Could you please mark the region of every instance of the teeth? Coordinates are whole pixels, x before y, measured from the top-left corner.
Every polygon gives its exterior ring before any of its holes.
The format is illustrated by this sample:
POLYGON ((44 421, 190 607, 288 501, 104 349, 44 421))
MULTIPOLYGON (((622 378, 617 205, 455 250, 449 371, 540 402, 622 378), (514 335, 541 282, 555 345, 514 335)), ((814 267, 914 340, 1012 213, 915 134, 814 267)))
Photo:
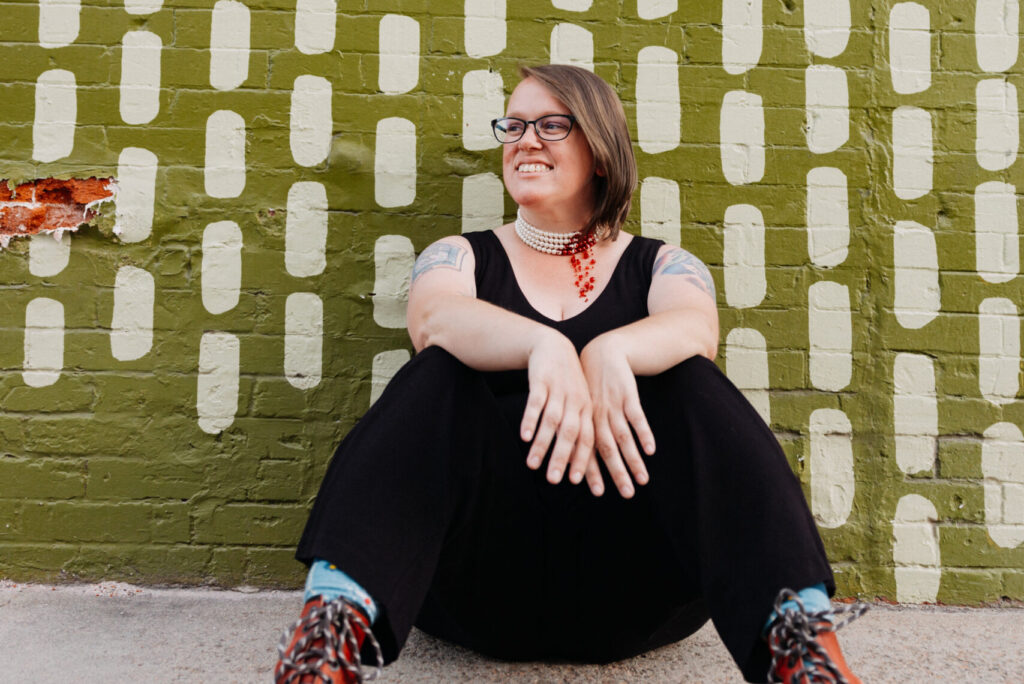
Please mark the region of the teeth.
POLYGON ((544 164, 534 163, 530 164, 522 164, 517 168, 521 172, 542 172, 547 171, 551 168, 544 164))

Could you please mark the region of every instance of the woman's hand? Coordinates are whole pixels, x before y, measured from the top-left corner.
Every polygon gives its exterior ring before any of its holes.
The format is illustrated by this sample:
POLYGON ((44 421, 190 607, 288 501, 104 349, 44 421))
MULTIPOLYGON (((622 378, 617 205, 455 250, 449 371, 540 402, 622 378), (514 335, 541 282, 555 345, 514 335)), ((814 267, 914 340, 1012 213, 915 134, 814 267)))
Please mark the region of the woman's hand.
MULTIPOLYGON (((601 477, 593 457, 594 429, 590 396, 579 358, 572 344, 565 336, 549 327, 539 335, 529 351, 528 364, 529 393, 521 425, 521 439, 533 442, 527 456, 527 467, 539 469, 553 439, 554 447, 547 467, 547 479, 552 485, 560 482, 569 464, 574 471, 588 469, 588 480, 593 488, 593 476, 600 485, 601 477)), ((577 484, 581 477, 574 480, 577 484)))
MULTIPOLYGON (((655 453, 655 439, 641 406, 635 377, 624 350, 616 341, 613 331, 593 339, 579 356, 591 397, 595 440, 597 449, 621 495, 626 499, 634 495, 633 480, 642 486, 649 481, 648 473, 630 428, 634 430, 646 455, 655 453)), ((574 470, 569 479, 579 481, 579 474, 574 470)), ((593 490, 593 481, 588 468, 587 476, 593 490)), ((592 468, 596 469, 596 459, 592 459, 592 468)))

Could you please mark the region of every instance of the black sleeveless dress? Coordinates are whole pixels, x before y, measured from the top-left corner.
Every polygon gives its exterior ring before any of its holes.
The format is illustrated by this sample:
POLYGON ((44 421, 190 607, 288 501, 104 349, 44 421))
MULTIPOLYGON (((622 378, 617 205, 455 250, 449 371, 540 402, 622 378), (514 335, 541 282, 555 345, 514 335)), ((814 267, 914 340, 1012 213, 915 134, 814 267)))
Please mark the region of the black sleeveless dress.
MULTIPOLYGON (((397 373, 383 394, 343 441, 330 465, 295 556, 304 563, 320 557, 338 565, 370 593, 381 611, 374 628, 388 663, 396 658, 414 623, 424 631, 492 656, 512 660, 564 659, 608 663, 677 641, 697 630, 710 617, 747 681, 764 681, 770 655, 759 635, 781 587, 802 588, 822 582, 834 593, 832 573, 799 484, 768 426, 712 361, 696 356, 657 376, 637 378, 641 402, 658 443, 657 453, 644 459, 652 480, 627 501, 618 496, 605 471, 606 495, 594 498, 585 485, 547 484, 543 468, 532 472, 524 463, 529 446, 517 437, 528 389, 526 371, 486 373, 470 369, 444 350, 433 346, 419 353, 397 373)), ((560 330, 580 349, 599 334, 643 318, 659 242, 635 236, 622 255, 607 286, 581 314, 556 322, 535 311, 522 293, 497 235, 489 231, 466 234, 475 254, 477 297, 560 330)))

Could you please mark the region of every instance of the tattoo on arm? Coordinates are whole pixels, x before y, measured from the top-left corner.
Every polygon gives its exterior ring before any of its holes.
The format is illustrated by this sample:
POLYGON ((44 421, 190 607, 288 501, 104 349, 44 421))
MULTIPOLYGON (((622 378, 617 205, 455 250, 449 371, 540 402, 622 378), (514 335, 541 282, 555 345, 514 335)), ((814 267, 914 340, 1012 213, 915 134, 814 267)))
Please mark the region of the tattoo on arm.
POLYGON ((702 261, 692 254, 682 248, 676 248, 668 251, 657 260, 653 268, 654 275, 682 275, 692 284, 698 287, 709 295, 714 300, 716 296, 714 282, 708 269, 702 261))
POLYGON ((467 252, 466 248, 441 242, 430 245, 423 251, 415 262, 412 273, 413 283, 419 276, 428 271, 437 268, 446 268, 457 271, 461 270, 463 261, 467 252))

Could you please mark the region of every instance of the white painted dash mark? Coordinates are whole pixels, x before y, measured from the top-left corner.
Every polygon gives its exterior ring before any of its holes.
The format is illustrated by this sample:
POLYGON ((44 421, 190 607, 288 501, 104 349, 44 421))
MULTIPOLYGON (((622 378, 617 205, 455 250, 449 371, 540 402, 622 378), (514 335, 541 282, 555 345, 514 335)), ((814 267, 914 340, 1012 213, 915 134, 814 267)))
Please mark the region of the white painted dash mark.
POLYGON ((662 240, 671 245, 679 246, 681 238, 681 207, 679 186, 674 180, 650 176, 642 180, 640 201, 641 211, 641 231, 643 236, 662 240))
POLYGON ((637 58, 636 105, 637 134, 639 146, 645 152, 651 154, 669 151, 679 146, 681 135, 681 111, 677 54, 669 48, 658 46, 648 46, 640 49, 637 58))
POLYGON ((24 356, 22 377, 26 385, 33 387, 42 387, 52 385, 59 379, 63 368, 64 348, 64 307, 60 302, 50 298, 38 297, 31 300, 26 308, 24 346, 24 356))
POLYGON ((121 361, 135 360, 143 357, 151 350, 153 338, 155 293, 155 284, 153 276, 145 270, 130 266, 124 266, 118 269, 114 289, 114 301, 110 335, 111 353, 114 358, 121 361))
POLYGON ((764 143, 765 125, 762 99, 759 95, 745 91, 734 90, 726 93, 723 100, 720 119, 721 141, 721 160, 723 173, 727 181, 733 185, 743 185, 757 182, 762 179, 765 171, 765 147, 764 143))
POLYGON ((321 298, 313 293, 291 293, 286 300, 284 360, 284 371, 289 384, 299 389, 310 389, 317 386, 321 382, 323 347, 323 304, 321 298))
POLYGON ((983 478, 985 517, 988 536, 999 546, 1005 548, 1017 548, 1024 542, 1024 435, 1016 424, 1001 421, 987 428, 983 434, 981 467, 983 478))
POLYGON ((810 453, 809 466, 811 481, 811 508, 815 519, 823 528, 837 528, 846 523, 852 510, 855 493, 852 426, 845 412, 834 409, 817 409, 810 416, 810 453))
POLYGON ((465 18, 465 47, 467 55, 472 58, 479 58, 499 54, 505 49, 507 37, 506 14, 506 0, 465 0, 464 8, 465 18))
POLYGON ((852 377, 852 322, 848 287, 834 282, 823 281, 812 284, 808 290, 809 364, 810 378, 813 386, 820 390, 837 392, 849 385, 852 377))
POLYGON ((728 74, 742 74, 756 66, 760 59, 763 39, 762 18, 762 0, 724 0, 722 7, 722 54, 723 66, 728 74))
POLYGON ((1019 274, 1020 266, 1017 199, 1015 186, 999 181, 988 181, 977 185, 974 195, 974 209, 976 256, 976 269, 984 280, 991 283, 1009 282, 1019 274))
POLYGON ((204 333, 200 342, 197 384, 197 402, 198 424, 203 431, 212 434, 216 434, 230 427, 233 422, 238 409, 240 362, 240 342, 237 336, 228 333, 216 332, 204 333))
POLYGON ((763 300, 766 293, 765 244, 765 229, 763 216, 757 208, 749 204, 731 205, 726 209, 724 221, 723 251, 725 290, 727 305, 737 308, 748 308, 758 306, 763 300))
POLYGON ((913 474, 931 471, 935 465, 938 431, 938 412, 934 364, 931 358, 922 354, 901 353, 896 356, 894 367, 894 415, 895 451, 897 464, 901 471, 908 474, 913 474))
POLYGON ((122 49, 120 96, 120 115, 125 123, 138 125, 151 122, 158 114, 160 105, 161 62, 162 42, 159 36, 148 31, 129 31, 123 36, 122 49))
POLYGON ((68 46, 77 39, 80 29, 80 22, 81 0, 39 0, 38 40, 41 47, 46 48, 56 48, 68 46))
POLYGON ((894 313, 901 326, 908 329, 920 329, 935 319, 940 309, 941 301, 937 247, 934 234, 929 228, 913 221, 897 221, 894 231, 894 313))
POLYGON ((770 381, 766 339, 759 331, 749 328, 735 328, 727 334, 725 354, 726 372, 729 378, 750 402, 766 424, 770 424, 771 417, 769 389, 770 381))
POLYGON ((241 256, 243 244, 242 232, 234 221, 220 221, 208 225, 203 233, 202 250, 201 288, 203 305, 210 313, 217 314, 227 312, 236 306, 239 301, 242 269, 241 256))
POLYGON ((323 184, 311 181, 298 181, 291 186, 288 193, 285 235, 285 265, 289 274, 296 277, 309 277, 321 274, 326 266, 326 241, 328 233, 328 203, 326 189, 323 184))
POLYGON ((326 160, 330 147, 333 130, 332 107, 332 84, 324 78, 312 75, 300 75, 294 80, 290 106, 290 147, 294 161, 301 166, 308 167, 317 166, 326 160))
POLYGON ((302 54, 322 54, 328 52, 334 47, 337 21, 336 17, 337 5, 336 0, 297 0, 295 15, 295 46, 302 54))
POLYGON ((406 311, 411 274, 415 259, 414 247, 408 237, 400 235, 384 235, 376 241, 374 253, 375 275, 373 302, 373 317, 377 325, 386 328, 404 328, 406 324, 406 311))
POLYGON ((381 91, 388 94, 398 94, 408 92, 418 84, 420 53, 420 25, 416 20, 402 15, 388 14, 383 17, 379 25, 379 48, 380 52, 378 76, 378 86, 381 91))
POLYGON ((416 132, 414 124, 409 120, 399 117, 390 117, 378 121, 376 133, 375 166, 375 200, 381 207, 396 207, 409 205, 415 200, 417 175, 416 160, 416 132))
POLYGON ((504 223, 504 187, 500 178, 494 173, 487 172, 464 177, 462 184, 462 233, 492 229, 504 223))
POLYGON ((938 514, 934 505, 927 499, 917 494, 908 494, 899 499, 893 521, 893 555, 898 601, 902 603, 934 603, 937 597, 941 578, 941 563, 938 528, 938 514))
POLYGON ((45 162, 56 161, 70 155, 73 149, 77 118, 77 89, 75 76, 72 72, 61 69, 51 69, 41 74, 36 81, 34 122, 32 131, 33 145, 32 158, 38 161, 45 162))
POLYGON ((124 243, 135 243, 144 240, 151 234, 153 221, 158 160, 155 154, 143 148, 128 147, 123 149, 119 156, 117 177, 119 186, 116 200, 115 223, 114 231, 124 243))
POLYGON ((1005 298, 987 298, 980 303, 978 319, 979 331, 979 387, 982 395, 992 404, 1001 405, 1011 403, 1019 391, 1019 379, 1021 359, 1021 325, 1016 306, 1012 300, 1005 298))
POLYGON ((241 85, 248 77, 250 53, 250 11, 244 4, 235 0, 218 0, 214 6, 211 20, 210 57, 210 84, 218 90, 232 90, 241 85))
POLYGON ((219 110, 210 115, 207 121, 204 175, 205 192, 214 198, 231 198, 239 196, 244 189, 246 180, 245 152, 246 142, 246 131, 244 119, 234 111, 226 110, 219 110))

